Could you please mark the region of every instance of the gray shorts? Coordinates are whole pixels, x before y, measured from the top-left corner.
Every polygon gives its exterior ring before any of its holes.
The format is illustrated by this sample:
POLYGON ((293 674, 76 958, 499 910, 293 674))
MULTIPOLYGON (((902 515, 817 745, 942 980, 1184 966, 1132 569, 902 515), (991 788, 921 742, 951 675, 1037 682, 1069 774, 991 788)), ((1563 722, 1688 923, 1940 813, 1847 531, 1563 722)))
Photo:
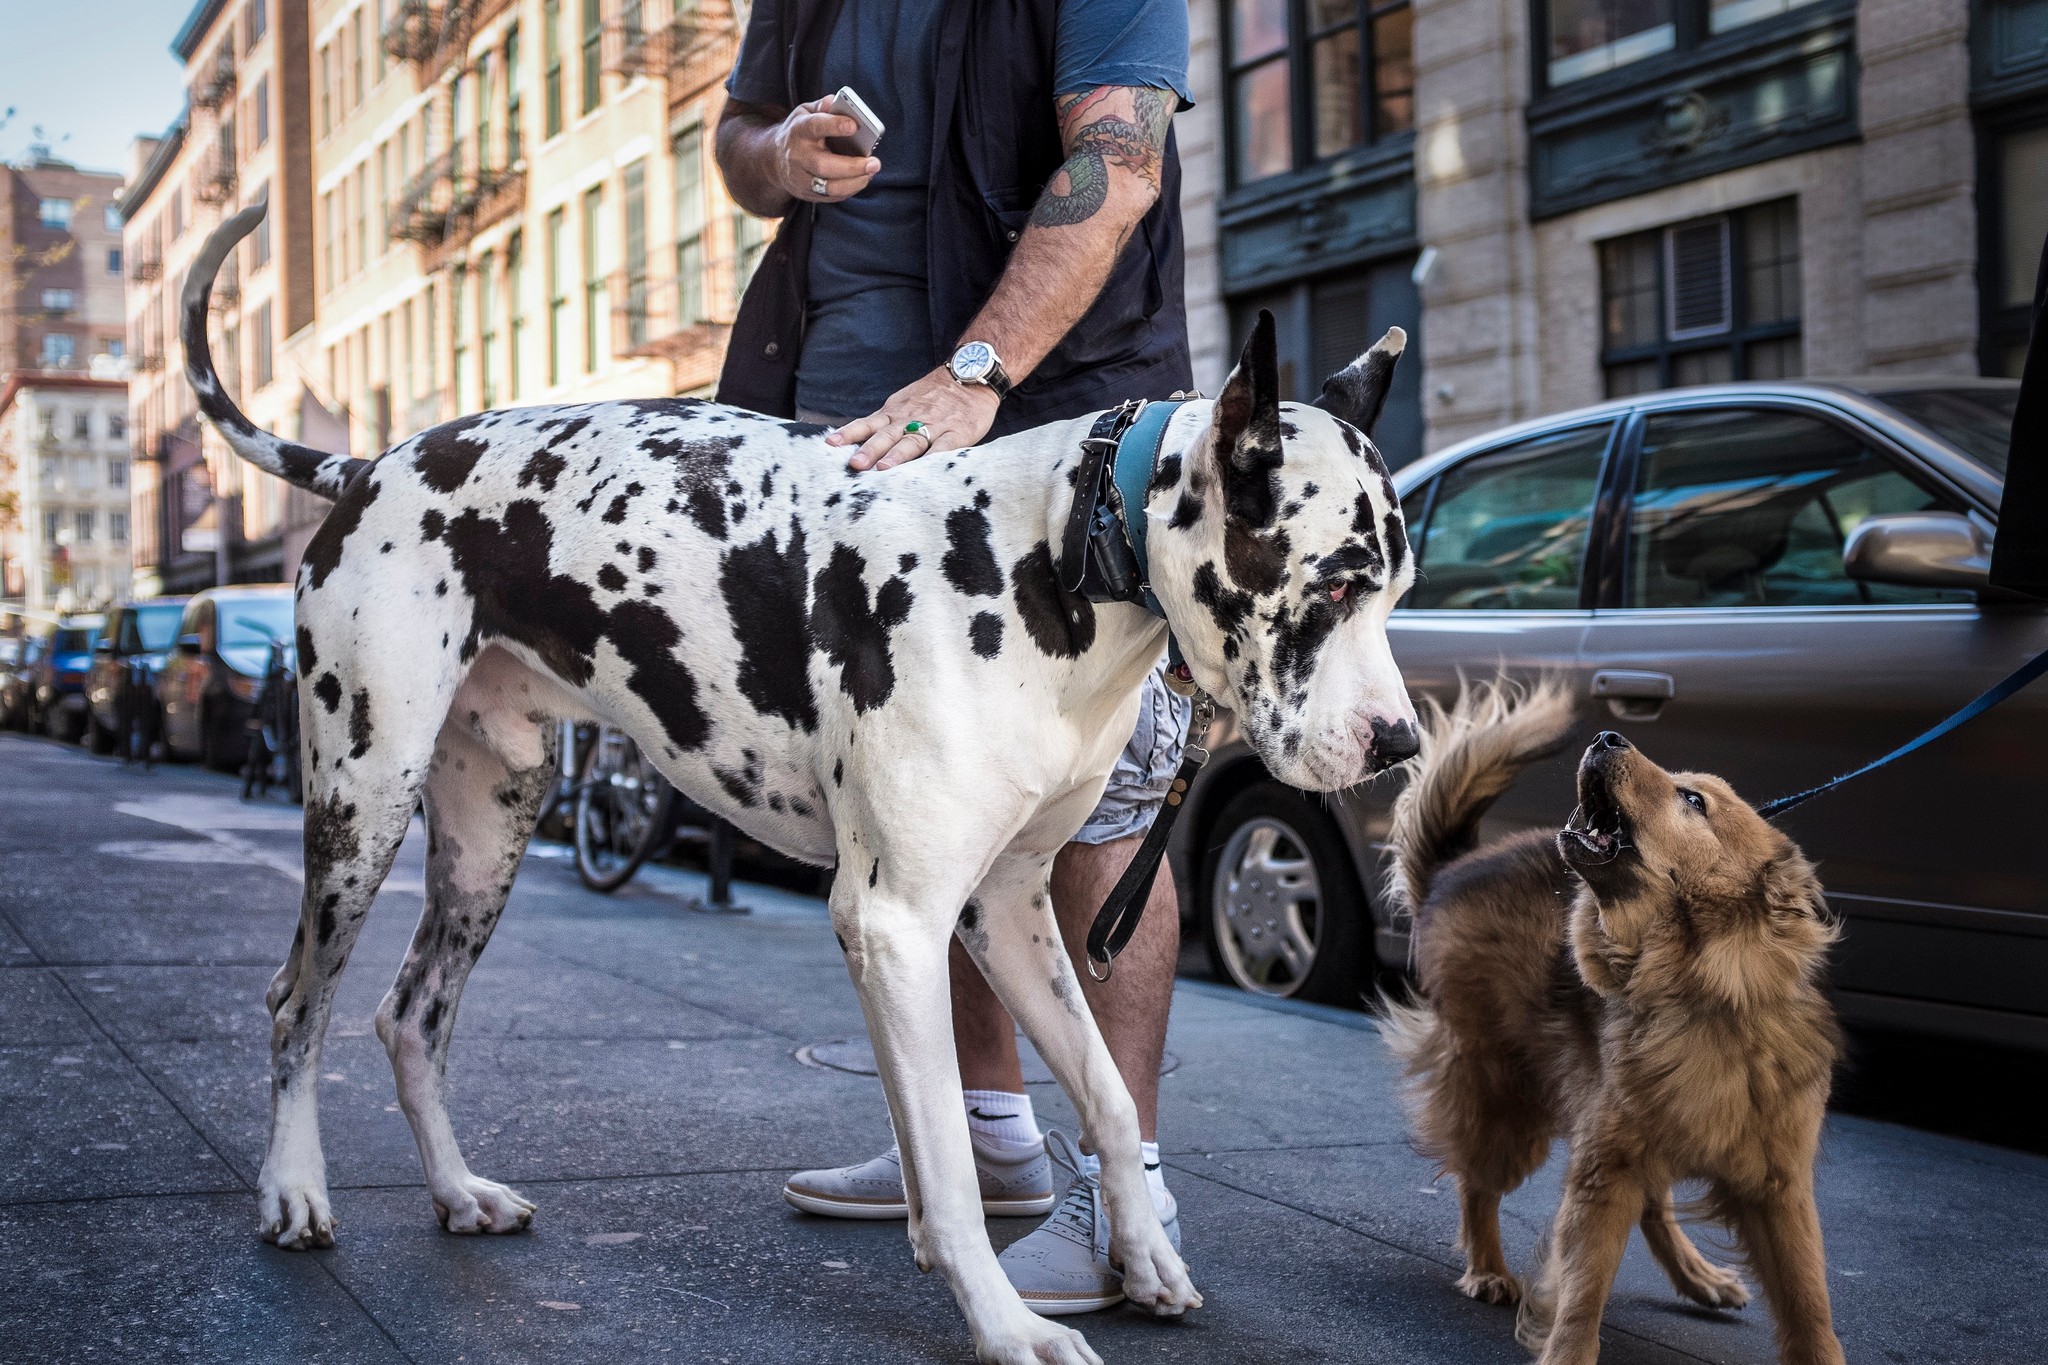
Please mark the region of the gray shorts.
POLYGON ((1163 661, 1144 681, 1134 732, 1117 759, 1100 802, 1075 837, 1076 843, 1099 844, 1146 834, 1162 804, 1181 761, 1191 715, 1191 702, 1165 686, 1163 661))

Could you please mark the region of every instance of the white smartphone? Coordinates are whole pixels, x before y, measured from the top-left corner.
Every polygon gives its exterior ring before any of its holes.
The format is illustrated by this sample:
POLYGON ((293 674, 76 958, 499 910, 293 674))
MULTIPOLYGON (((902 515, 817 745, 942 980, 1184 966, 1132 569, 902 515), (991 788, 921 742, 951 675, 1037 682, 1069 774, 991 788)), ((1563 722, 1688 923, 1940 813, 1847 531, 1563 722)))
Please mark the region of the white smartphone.
POLYGON ((868 156, 873 154, 884 130, 884 125, 851 87, 842 87, 833 97, 831 113, 854 119, 858 127, 853 137, 835 137, 827 140, 827 149, 842 156, 868 156))

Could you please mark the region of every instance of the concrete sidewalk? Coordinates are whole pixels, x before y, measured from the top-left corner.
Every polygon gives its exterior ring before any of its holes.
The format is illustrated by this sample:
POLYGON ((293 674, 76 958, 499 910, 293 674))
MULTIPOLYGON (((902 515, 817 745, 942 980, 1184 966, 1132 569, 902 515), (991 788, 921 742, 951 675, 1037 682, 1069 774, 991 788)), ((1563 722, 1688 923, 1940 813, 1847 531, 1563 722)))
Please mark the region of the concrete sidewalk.
MULTIPOLYGON (((268 1029, 260 998, 293 933, 297 811, 278 803, 241 806, 225 779, 181 769, 142 775, 67 748, 0 736, 0 1359, 12 1361, 967 1361, 968 1336, 942 1281, 915 1273, 901 1225, 840 1223, 794 1214, 777 1194, 789 1170, 871 1156, 889 1137, 874 1078, 798 1059, 805 1046, 861 1037, 860 1014, 819 901, 747 885, 748 917, 697 916, 678 907, 700 878, 657 868, 609 899, 584 892, 561 856, 532 856, 464 1000, 450 1067, 453 1113, 471 1165, 541 1205, 530 1235, 454 1238, 438 1230, 370 1015, 396 969, 418 910, 421 839, 410 840, 345 978, 324 1064, 323 1119, 340 1244, 333 1252, 287 1255, 256 1240, 252 1192, 264 1140, 268 1029)), ((1174 1326, 1115 1311, 1075 1320, 1108 1362, 1524 1362, 1508 1312, 1457 1295, 1454 1197, 1406 1146, 1386 1052, 1364 1016, 1267 1005, 1207 983, 1185 982, 1176 996, 1161 1136, 1204 1309, 1174 1326)), ((1838 1325, 1851 1361, 2035 1363, 2047 1360, 2048 1160, 1840 1117, 1831 1124, 1819 1180, 1838 1325)), ((1770 1362, 1765 1311, 1713 1313, 1682 1306, 1635 1245, 1609 1310, 1605 1362, 1770 1362)), ((1556 1163, 1505 1210, 1511 1259, 1523 1266, 1556 1196, 1556 1163)), ((1073 1114, 1053 1086, 1033 1086, 1040 1116, 1072 1132, 1073 1114)), ((991 1224, 999 1243, 1029 1230, 1025 1220, 991 1224)))

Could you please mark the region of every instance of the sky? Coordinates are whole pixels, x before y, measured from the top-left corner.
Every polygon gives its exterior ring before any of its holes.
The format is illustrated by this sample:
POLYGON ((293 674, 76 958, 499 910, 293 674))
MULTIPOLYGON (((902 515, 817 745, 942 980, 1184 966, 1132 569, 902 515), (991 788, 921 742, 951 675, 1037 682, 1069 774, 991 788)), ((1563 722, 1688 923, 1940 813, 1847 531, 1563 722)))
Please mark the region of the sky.
POLYGON ((40 123, 54 155, 88 169, 127 173, 130 141, 138 134, 160 134, 176 117, 182 105, 182 68, 168 46, 192 7, 192 0, 0 0, 0 162, 22 158, 40 123))

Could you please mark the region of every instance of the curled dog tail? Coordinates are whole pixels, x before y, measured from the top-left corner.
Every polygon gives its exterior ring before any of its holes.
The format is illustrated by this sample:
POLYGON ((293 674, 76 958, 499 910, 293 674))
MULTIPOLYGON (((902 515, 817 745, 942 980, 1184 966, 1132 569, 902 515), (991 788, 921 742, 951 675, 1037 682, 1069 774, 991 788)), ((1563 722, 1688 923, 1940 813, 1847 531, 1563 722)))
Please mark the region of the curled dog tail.
POLYGON ((1450 712, 1426 699, 1419 754, 1412 764, 1410 780, 1393 807, 1389 840, 1393 855, 1384 890, 1396 910, 1412 915, 1424 902, 1437 869, 1475 846, 1479 820, 1526 765, 1556 752, 1568 740, 1574 721, 1571 697, 1562 679, 1545 678, 1527 691, 1501 678, 1487 684, 1464 684, 1450 712))
POLYGON ((200 411, 236 453, 258 467, 294 485, 328 499, 336 498, 352 479, 370 466, 368 462, 291 443, 256 427, 228 396, 214 368, 207 333, 210 293, 218 269, 237 243, 255 229, 267 211, 267 200, 256 203, 225 221, 209 236, 190 269, 181 300, 181 337, 184 351, 186 375, 195 392, 200 411))

